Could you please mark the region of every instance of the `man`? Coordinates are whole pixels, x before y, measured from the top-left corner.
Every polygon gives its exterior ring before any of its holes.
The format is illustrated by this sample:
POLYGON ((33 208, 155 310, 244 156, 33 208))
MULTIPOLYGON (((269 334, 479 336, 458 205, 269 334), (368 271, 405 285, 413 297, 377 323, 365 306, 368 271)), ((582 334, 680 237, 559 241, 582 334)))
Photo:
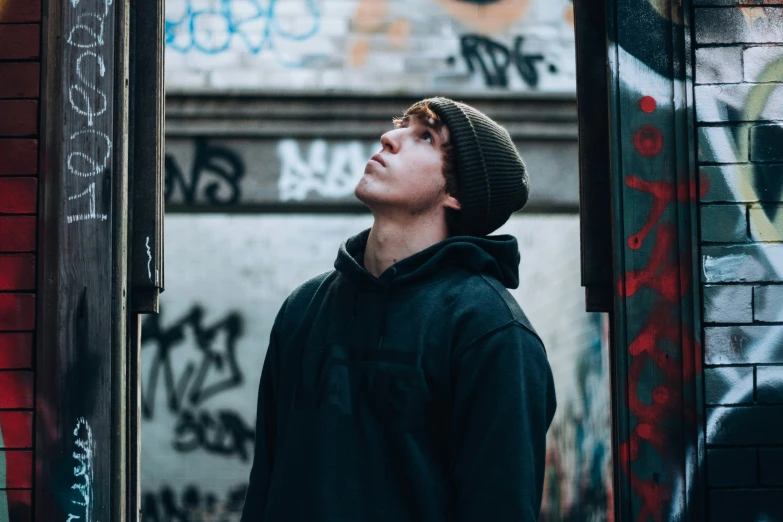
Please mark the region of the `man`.
POLYGON ((512 236, 488 236, 527 202, 529 177, 506 130, 477 110, 444 98, 432 98, 413 105, 381 139, 382 150, 371 158, 354 194, 373 211, 374 225, 341 245, 334 269, 303 284, 289 296, 276 317, 259 388, 255 453, 242 522, 532 522, 537 519, 542 495, 546 434, 555 410, 554 386, 544 347, 507 288, 518 286, 519 251, 512 236))

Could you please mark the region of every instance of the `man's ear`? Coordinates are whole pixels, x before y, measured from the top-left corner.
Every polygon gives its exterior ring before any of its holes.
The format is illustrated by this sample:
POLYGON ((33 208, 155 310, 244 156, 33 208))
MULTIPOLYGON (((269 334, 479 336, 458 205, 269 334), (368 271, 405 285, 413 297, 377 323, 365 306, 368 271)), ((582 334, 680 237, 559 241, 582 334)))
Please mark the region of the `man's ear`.
POLYGON ((446 193, 446 197, 444 201, 444 207, 449 208, 456 210, 461 210, 461 205, 459 201, 454 197, 446 193))

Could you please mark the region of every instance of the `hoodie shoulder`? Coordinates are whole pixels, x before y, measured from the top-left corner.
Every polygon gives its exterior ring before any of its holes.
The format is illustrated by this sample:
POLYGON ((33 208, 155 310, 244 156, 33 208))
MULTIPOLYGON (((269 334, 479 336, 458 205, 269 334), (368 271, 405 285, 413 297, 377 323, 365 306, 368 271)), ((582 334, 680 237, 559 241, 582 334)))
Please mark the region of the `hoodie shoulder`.
POLYGON ((296 287, 289 295, 284 305, 285 309, 283 320, 284 331, 291 321, 297 321, 302 318, 306 310, 318 291, 326 282, 334 277, 336 271, 332 269, 315 276, 296 287))
POLYGON ((450 298, 457 302, 458 319, 455 325, 456 346, 467 345, 480 338, 492 331, 513 323, 519 324, 540 341, 540 338, 516 300, 506 288, 495 278, 483 273, 473 273, 465 279, 458 285, 453 285, 450 298))

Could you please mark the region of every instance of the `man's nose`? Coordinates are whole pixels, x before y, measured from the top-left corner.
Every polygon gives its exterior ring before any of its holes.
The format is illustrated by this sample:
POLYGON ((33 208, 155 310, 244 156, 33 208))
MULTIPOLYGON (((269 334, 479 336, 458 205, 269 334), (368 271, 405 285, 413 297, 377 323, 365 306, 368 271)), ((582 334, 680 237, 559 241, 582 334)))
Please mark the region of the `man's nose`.
POLYGON ((384 133, 381 137, 381 143, 383 150, 392 153, 396 153, 399 149, 400 140, 403 129, 395 129, 384 133))

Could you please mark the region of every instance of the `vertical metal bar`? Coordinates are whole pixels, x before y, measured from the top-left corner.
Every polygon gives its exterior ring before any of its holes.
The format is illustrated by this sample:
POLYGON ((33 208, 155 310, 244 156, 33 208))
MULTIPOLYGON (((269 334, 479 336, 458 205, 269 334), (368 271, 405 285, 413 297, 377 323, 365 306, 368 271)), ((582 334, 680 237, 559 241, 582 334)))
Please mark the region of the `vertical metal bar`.
POLYGON ((129 0, 115 0, 116 9, 115 70, 115 149, 113 181, 115 185, 114 198, 115 218, 113 222, 113 240, 114 265, 113 274, 114 326, 112 332, 112 418, 115 431, 112 448, 112 489, 111 520, 121 522, 126 520, 127 514, 129 471, 127 459, 128 443, 128 425, 127 421, 128 395, 127 369, 128 365, 127 323, 128 319, 128 213, 129 209, 128 192, 129 180, 128 165, 129 145, 128 140, 129 118, 129 0))

